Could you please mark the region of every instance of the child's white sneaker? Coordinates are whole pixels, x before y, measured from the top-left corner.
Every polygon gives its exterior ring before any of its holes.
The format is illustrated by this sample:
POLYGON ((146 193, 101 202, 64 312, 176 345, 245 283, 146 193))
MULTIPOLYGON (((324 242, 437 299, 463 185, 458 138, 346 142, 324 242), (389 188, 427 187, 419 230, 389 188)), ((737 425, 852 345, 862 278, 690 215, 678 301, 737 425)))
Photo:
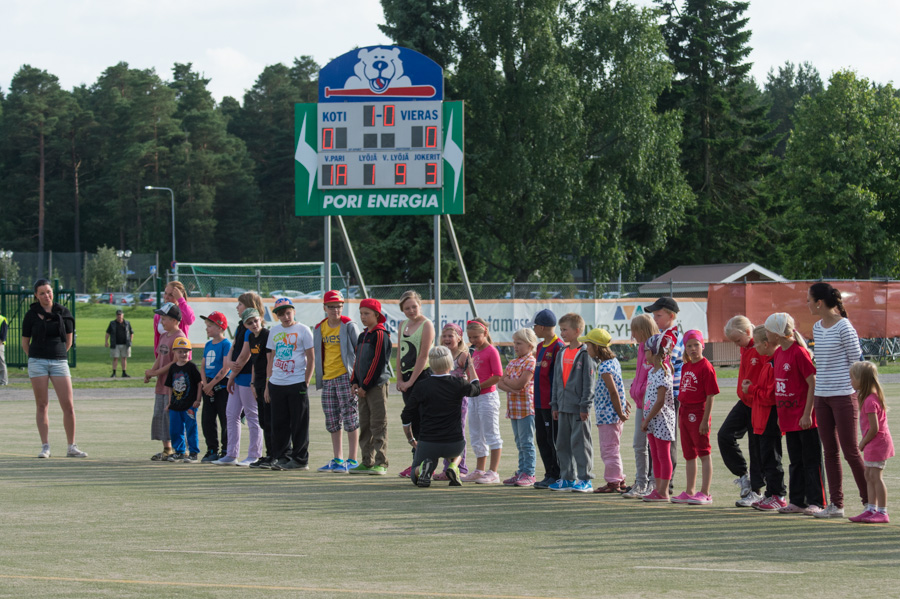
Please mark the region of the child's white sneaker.
POLYGON ((44 444, 43 443, 41 452, 39 453, 37 457, 40 458, 49 458, 51 457, 50 446, 49 444, 44 444))
POLYGON ((761 501, 765 497, 751 490, 751 492, 747 496, 743 497, 735 502, 736 507, 752 507, 755 502, 761 501))
POLYGON ((818 512, 813 514, 814 517, 819 518, 844 518, 845 516, 843 508, 838 507, 832 503, 830 503, 822 510, 818 512))

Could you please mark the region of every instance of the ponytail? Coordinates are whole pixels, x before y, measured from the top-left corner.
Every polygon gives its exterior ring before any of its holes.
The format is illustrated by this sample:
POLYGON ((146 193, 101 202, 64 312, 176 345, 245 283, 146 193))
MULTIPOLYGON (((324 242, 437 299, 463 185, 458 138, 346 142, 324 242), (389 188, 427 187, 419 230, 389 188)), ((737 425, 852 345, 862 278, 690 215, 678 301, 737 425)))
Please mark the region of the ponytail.
POLYGON ((830 284, 823 282, 819 282, 810 286, 809 291, 809 295, 815 301, 823 301, 828 308, 838 308, 840 315, 844 318, 849 318, 842 302, 842 294, 830 284))

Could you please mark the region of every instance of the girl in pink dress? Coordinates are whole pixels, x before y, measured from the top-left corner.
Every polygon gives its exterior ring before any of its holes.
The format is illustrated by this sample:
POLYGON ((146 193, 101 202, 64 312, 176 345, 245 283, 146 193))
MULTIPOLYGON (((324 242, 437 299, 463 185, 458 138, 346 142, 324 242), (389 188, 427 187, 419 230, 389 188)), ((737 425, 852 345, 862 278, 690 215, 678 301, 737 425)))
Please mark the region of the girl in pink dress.
POLYGON ((864 512, 857 516, 849 518, 852 522, 871 523, 889 523, 889 519, 886 506, 887 490, 882 477, 884 467, 887 459, 894 456, 894 448, 887 422, 883 390, 878 379, 878 373, 876 365, 870 362, 856 362, 850 368, 850 375, 852 386, 856 390, 860 416, 859 420, 862 436, 858 449, 862 452, 869 501, 864 512))

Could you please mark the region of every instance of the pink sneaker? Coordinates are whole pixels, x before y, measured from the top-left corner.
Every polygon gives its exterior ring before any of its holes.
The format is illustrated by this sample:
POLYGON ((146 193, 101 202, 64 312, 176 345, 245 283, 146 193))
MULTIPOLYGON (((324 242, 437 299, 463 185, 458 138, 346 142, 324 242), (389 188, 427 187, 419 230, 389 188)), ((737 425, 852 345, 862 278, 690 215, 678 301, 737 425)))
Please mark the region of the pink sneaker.
POLYGON ((484 472, 479 470, 473 470, 460 479, 464 482, 475 482, 484 475, 484 472))
POLYGON ((447 476, 446 472, 439 472, 441 473, 437 473, 432 476, 432 480, 441 481, 448 481, 449 477, 447 476))
POLYGON ((652 492, 646 495, 641 499, 645 502, 668 502, 671 500, 667 497, 664 497, 660 494, 654 489, 652 492))
POLYGON ((536 479, 534 476, 526 474, 521 474, 515 485, 519 487, 532 487, 536 481, 536 479))
POLYGON ((508 486, 515 486, 521 475, 521 474, 517 472, 516 474, 515 474, 511 477, 502 481, 502 484, 508 486))
POLYGON ((708 505, 713 503, 712 497, 701 492, 697 492, 686 502, 692 505, 708 505))
POLYGON ((852 522, 864 522, 862 523, 868 522, 868 518, 876 512, 867 509, 857 516, 851 517, 847 519, 852 522))
POLYGON ((810 515, 814 516, 817 514, 823 512, 824 508, 814 505, 810 505, 802 512, 806 515, 810 515))
POLYGON ((778 509, 778 512, 784 514, 804 514, 804 509, 792 503, 790 503, 783 507, 778 509))
POLYGON ((411 477, 412 467, 410 466, 404 470, 399 473, 398 476, 404 478, 409 478, 411 477))
POLYGON ((687 504, 692 497, 685 491, 679 495, 671 498, 670 500, 672 503, 683 504, 687 504))
POLYGON ((474 481, 478 484, 498 484, 502 481, 500 481, 498 473, 489 470, 484 472, 482 476, 474 481))
POLYGON ((870 514, 868 518, 861 522, 868 523, 889 523, 890 521, 888 514, 883 512, 875 512, 870 514))

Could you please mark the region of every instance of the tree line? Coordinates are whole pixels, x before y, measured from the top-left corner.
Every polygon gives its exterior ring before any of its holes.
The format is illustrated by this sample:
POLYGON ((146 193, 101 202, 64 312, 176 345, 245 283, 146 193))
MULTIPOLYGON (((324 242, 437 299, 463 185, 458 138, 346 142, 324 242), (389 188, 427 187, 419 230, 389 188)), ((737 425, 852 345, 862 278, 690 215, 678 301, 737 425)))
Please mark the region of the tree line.
MULTIPOLYGON (((604 0, 382 0, 385 33, 400 45, 420 51, 445 67, 445 98, 466 100, 466 214, 455 221, 470 276, 477 280, 557 281, 570 279, 574 270, 588 280, 645 279, 680 264, 756 261, 789 277, 896 277, 900 210, 900 100, 895 89, 848 70, 832 74, 826 86, 812 63, 787 63, 771 70, 762 85, 750 76, 751 29, 745 14, 749 3, 718 0, 658 0, 652 9, 604 0)), ((175 63, 169 78, 121 62, 105 70, 94 83, 64 91, 55 76, 35 66, 23 65, 0 98, 0 248, 16 251, 93 251, 100 245, 170 256, 170 201, 168 193, 145 190, 145 186, 170 187, 175 192, 178 258, 183 261, 262 262, 322 260, 322 218, 293 216, 293 103, 316 101, 318 67, 311 57, 266 67, 241 100, 227 96, 217 103, 208 90, 209 81, 189 63, 175 63)), ((431 218, 346 218, 367 282, 425 281, 431 276, 431 218)), ((457 271, 448 248, 443 272, 452 279, 457 271)), ((335 245, 335 259, 347 265, 343 249, 335 245)))

